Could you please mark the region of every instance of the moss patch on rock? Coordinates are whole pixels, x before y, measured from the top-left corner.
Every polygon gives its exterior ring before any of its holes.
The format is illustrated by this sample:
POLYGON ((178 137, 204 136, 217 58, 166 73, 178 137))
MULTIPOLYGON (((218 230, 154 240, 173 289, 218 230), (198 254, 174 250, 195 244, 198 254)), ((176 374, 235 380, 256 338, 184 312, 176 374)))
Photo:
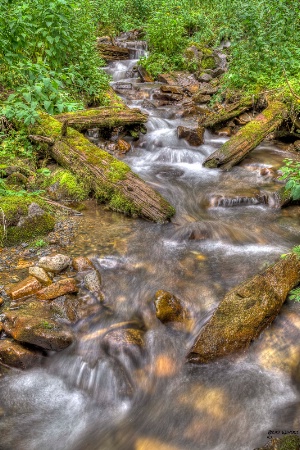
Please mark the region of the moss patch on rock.
POLYGON ((57 191, 57 199, 60 199, 60 197, 65 197, 72 200, 81 201, 87 199, 90 190, 88 185, 82 181, 81 181, 73 174, 69 171, 60 169, 55 171, 52 176, 48 177, 45 181, 44 186, 50 187, 56 184, 57 186, 56 193, 57 191))

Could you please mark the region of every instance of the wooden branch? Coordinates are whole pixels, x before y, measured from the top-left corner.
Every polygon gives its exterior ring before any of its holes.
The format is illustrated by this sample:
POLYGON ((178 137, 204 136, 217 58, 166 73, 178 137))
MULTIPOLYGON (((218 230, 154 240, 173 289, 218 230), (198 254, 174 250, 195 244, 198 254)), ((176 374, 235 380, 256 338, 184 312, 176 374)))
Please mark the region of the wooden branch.
POLYGON ((69 212, 75 215, 81 216, 84 215, 80 212, 72 208, 66 206, 54 201, 49 199, 45 197, 39 196, 39 198, 40 198, 47 203, 56 207, 64 209, 69 212))
POLYGON ((220 167, 225 170, 231 169, 235 165, 239 163, 251 150, 258 146, 261 141, 271 132, 277 129, 283 121, 288 116, 288 110, 286 105, 278 101, 274 101, 261 113, 252 121, 239 130, 231 139, 224 144, 216 151, 205 160, 203 164, 205 167, 212 168, 220 167))
POLYGON ((213 128, 238 116, 252 107, 252 101, 248 100, 250 101, 238 102, 233 104, 216 113, 212 113, 205 116, 198 121, 199 125, 208 128, 213 128))
POLYGON ((32 142, 37 143, 45 143, 49 145, 53 145, 55 141, 54 139, 45 136, 37 135, 28 135, 28 137, 32 142))

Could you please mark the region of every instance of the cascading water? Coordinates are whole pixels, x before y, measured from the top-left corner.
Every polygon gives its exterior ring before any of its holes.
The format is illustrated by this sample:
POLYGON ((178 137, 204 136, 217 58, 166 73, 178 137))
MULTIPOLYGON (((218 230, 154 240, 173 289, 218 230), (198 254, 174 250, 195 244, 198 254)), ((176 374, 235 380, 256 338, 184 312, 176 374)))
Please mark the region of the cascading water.
MULTIPOLYGON (((77 238, 70 250, 71 255, 89 255, 102 273, 106 305, 76 325, 77 343, 64 352, 49 356, 42 368, 9 375, 0 382, 0 450, 249 450, 267 442, 268 430, 299 430, 299 385, 293 383, 293 373, 300 360, 296 343, 300 336, 299 305, 287 302, 275 322, 251 347, 244 355, 201 366, 186 365, 185 357, 201 327, 210 316, 225 292, 233 286, 261 270, 298 242, 299 224, 299 208, 295 207, 280 211, 265 205, 274 192, 274 180, 261 176, 261 168, 280 167, 285 154, 277 147, 261 145, 237 167, 228 173, 202 168, 202 161, 225 140, 205 131, 205 144, 196 148, 177 138, 176 129, 178 125, 193 126, 193 120, 176 118, 176 107, 149 109, 148 133, 132 144, 132 150, 123 158, 139 175, 165 196, 176 208, 177 214, 169 225, 160 225, 123 217, 91 202, 77 238), (152 297, 158 289, 168 290, 183 300, 195 321, 193 335, 166 327, 156 320, 152 297), (116 351, 107 346, 107 332, 128 327, 144 331, 144 346, 116 351)), ((113 63, 107 70, 113 74, 113 84, 127 81, 150 98, 157 84, 141 83, 133 77, 136 60, 113 63)), ((144 106, 141 100, 128 100, 129 106, 144 106)))

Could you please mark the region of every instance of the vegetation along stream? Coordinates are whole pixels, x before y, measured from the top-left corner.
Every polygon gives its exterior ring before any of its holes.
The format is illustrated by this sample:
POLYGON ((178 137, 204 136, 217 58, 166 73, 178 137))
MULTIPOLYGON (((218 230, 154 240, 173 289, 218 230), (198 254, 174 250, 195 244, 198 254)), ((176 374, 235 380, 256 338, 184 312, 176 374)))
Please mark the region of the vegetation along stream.
MULTIPOLYGON (((53 450, 82 449, 88 450, 163 449, 177 450, 249 449, 264 443, 270 430, 299 429, 299 390, 292 377, 299 360, 298 342, 300 334, 300 323, 297 303, 288 302, 275 322, 248 351, 237 358, 227 358, 202 366, 186 365, 186 356, 198 331, 210 316, 224 293, 240 282, 262 270, 298 242, 299 232, 299 206, 280 211, 274 208, 271 199, 266 206, 264 199, 273 197, 275 187, 272 177, 262 176, 262 168, 279 168, 286 153, 274 145, 264 142, 240 165, 228 173, 202 167, 203 160, 227 139, 205 131, 203 145, 193 147, 177 136, 177 126, 195 126, 190 119, 177 118, 177 107, 146 108, 143 98, 151 99, 160 83, 140 83, 139 78, 129 78, 137 59, 112 62, 106 70, 114 77, 112 85, 131 84, 142 99, 127 100, 129 107, 139 107, 148 114, 147 133, 132 143, 132 149, 124 158, 129 166, 176 207, 176 215, 168 225, 155 224, 122 216, 90 202, 84 222, 70 249, 72 256, 85 255, 92 258, 104 281, 105 302, 110 308, 99 310, 76 325, 77 342, 67 350, 49 357, 43 367, 3 378, 0 385, 1 411, 3 415, 0 425, 1 449, 53 450), (191 331, 163 325, 155 316, 153 301, 155 292, 162 289, 171 292, 183 301, 192 319, 191 331), (133 342, 118 353, 104 346, 105 330, 112 325, 121 330, 124 322, 131 328, 140 332, 141 342, 133 342)), ((97 142, 97 129, 87 133, 92 142, 97 142)))

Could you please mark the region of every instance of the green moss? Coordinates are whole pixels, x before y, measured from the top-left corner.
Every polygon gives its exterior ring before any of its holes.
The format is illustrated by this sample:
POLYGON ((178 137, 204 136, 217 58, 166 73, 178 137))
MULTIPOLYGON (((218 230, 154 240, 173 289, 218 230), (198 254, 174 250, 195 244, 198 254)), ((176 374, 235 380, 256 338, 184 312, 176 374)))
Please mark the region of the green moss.
POLYGON ((68 197, 75 200, 81 201, 87 198, 90 190, 89 185, 83 181, 79 181, 77 177, 67 170, 57 170, 51 177, 46 180, 48 186, 58 182, 60 187, 63 194, 68 197))
POLYGON ((278 450, 298 450, 300 445, 300 440, 298 436, 286 435, 288 436, 284 436, 280 441, 278 448, 278 450))
POLYGON ((216 68, 216 64, 214 59, 213 56, 204 56, 201 61, 201 68, 204 69, 212 69, 216 68))
POLYGON ((42 320, 38 326, 40 327, 38 328, 41 328, 51 330, 55 328, 54 324, 52 324, 45 320, 42 320))
POLYGON ((121 161, 117 160, 114 160, 110 165, 109 171, 108 174, 108 178, 113 182, 114 182, 125 179, 126 175, 130 169, 129 168, 126 164, 121 161))
POLYGON ((134 216, 139 214, 140 212, 138 208, 121 194, 117 192, 113 194, 110 200, 109 205, 110 208, 115 211, 122 212, 129 215, 134 216))

